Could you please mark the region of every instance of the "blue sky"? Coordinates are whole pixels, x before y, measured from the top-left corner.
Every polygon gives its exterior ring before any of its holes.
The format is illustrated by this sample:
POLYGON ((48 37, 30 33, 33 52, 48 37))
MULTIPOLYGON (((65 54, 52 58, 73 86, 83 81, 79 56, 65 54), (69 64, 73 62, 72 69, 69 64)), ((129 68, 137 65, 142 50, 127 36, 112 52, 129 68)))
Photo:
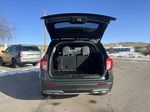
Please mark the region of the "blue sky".
MULTIPOLYGON (((42 10, 47 10, 49 15, 50 14, 62 13, 73 12, 82 12, 101 14, 106 15, 113 16, 117 18, 117 20, 111 23, 107 29, 103 37, 102 41, 103 43, 128 41, 141 42, 150 42, 150 12, 149 14, 150 8, 150 0, 0 0, 0 18, 5 18, 10 26, 16 27, 15 28, 15 30, 13 34, 13 40, 8 43, 13 44, 43 44, 43 29, 44 31, 43 21, 39 19, 43 14, 42 10)), ((50 41, 50 39, 48 33, 47 36, 47 45, 50 41)))

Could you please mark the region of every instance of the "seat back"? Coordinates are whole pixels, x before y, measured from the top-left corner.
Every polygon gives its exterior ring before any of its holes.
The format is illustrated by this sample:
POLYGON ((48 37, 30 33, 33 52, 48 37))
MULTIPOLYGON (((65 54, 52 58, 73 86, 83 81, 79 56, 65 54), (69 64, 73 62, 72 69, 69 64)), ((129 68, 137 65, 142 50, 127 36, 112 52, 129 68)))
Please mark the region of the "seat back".
POLYGON ((82 56, 89 56, 90 54, 90 50, 89 46, 83 46, 81 52, 82 52, 82 56))

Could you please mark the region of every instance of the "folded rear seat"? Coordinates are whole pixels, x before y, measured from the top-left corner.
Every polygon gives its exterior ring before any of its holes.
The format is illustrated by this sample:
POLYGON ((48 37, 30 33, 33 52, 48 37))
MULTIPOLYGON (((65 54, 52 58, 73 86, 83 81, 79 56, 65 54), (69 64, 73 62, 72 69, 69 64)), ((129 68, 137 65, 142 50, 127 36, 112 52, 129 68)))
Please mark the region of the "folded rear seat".
POLYGON ((81 73, 89 73, 89 72, 91 68, 91 66, 92 62, 93 64, 92 59, 90 55, 90 48, 88 46, 84 46, 82 49, 82 55, 81 56, 77 56, 77 71, 81 73))
POLYGON ((76 56, 69 56, 71 55, 70 51, 70 47, 69 46, 65 46, 62 50, 62 55, 64 56, 58 56, 57 60, 58 66, 58 70, 61 71, 76 71, 76 56))
POLYGON ((77 56, 77 71, 79 71, 79 73, 90 74, 94 74, 99 72, 99 66, 95 66, 98 62, 96 61, 98 61, 97 57, 90 52, 90 50, 89 46, 84 46, 82 49, 82 56, 77 56))
POLYGON ((79 56, 72 56, 70 52, 70 48, 69 46, 65 46, 62 50, 62 56, 58 56, 57 59, 57 70, 60 71, 68 73, 70 73, 71 70, 71 73, 77 73, 86 74, 86 73, 90 74, 95 73, 96 68, 95 70, 94 66, 95 67, 96 60, 90 53, 90 48, 88 46, 84 46, 82 49, 82 54, 79 56))

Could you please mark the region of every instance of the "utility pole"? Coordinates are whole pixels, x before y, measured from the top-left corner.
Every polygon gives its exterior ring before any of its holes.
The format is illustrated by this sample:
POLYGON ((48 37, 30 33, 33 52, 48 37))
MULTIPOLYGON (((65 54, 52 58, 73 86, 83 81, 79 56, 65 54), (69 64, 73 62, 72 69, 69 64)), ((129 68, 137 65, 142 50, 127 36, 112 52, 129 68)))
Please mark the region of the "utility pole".
MULTIPOLYGON (((44 50, 45 52, 47 48, 46 43, 46 28, 44 24, 44 50)), ((45 17, 47 14, 47 10, 43 10, 44 14, 45 17)))

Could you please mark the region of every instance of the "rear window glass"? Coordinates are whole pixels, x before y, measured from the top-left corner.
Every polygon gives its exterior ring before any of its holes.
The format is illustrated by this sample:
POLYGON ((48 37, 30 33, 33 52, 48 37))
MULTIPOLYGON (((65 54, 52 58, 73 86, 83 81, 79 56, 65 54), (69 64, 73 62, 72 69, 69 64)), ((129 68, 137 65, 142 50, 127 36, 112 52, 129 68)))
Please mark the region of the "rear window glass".
POLYGON ((13 51, 13 47, 10 47, 6 49, 6 52, 12 52, 13 51))
POLYGON ((97 29, 99 25, 95 23, 91 23, 89 22, 81 24, 73 24, 69 22, 63 22, 61 23, 57 23, 54 25, 56 29, 59 28, 67 28, 71 27, 76 28, 78 27, 83 28, 88 28, 97 29))
POLYGON ((73 47, 75 48, 70 48, 70 53, 73 55, 80 55, 81 53, 81 51, 82 47, 73 47))
POLYGON ((24 51, 40 51, 38 47, 25 46, 24 47, 23 46, 21 50, 24 51))

